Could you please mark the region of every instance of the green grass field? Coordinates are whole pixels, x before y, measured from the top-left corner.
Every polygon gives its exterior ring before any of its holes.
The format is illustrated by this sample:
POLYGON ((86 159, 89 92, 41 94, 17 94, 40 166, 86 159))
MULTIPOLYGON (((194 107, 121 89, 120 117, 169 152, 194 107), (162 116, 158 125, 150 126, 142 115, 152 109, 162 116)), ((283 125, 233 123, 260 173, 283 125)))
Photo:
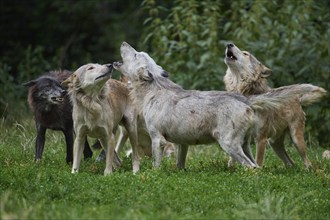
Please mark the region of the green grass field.
POLYGON ((34 162, 34 150, 35 134, 34 123, 31 119, 9 126, 0 123, 0 169, 1 219, 139 219, 330 219, 330 162, 321 157, 324 148, 309 145, 308 154, 313 166, 309 171, 305 170, 296 150, 291 144, 287 148, 289 153, 296 162, 295 168, 286 169, 271 149, 267 149, 265 163, 265 167, 261 169, 250 170, 238 165, 234 168, 227 168, 228 159, 224 152, 216 146, 192 146, 189 151, 186 171, 178 171, 175 166, 175 157, 163 160, 161 168, 154 170, 150 159, 144 158, 141 165, 141 171, 136 175, 132 175, 131 160, 121 155, 123 162, 122 167, 112 175, 104 177, 103 173, 105 162, 98 163, 94 161, 99 151, 95 151, 92 160, 83 161, 79 173, 75 175, 71 174, 71 167, 65 163, 65 147, 63 135, 59 132, 47 131, 46 144, 43 156, 43 161, 39 163, 34 162))

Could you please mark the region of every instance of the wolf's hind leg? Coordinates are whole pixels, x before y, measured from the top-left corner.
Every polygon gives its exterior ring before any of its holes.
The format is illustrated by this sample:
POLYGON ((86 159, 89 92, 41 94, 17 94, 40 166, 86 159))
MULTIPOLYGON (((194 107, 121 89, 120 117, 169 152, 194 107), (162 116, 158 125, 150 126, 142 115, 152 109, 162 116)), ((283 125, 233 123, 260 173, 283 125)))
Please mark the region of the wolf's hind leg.
POLYGON ((305 168, 308 169, 311 165, 311 163, 307 155, 307 149, 306 144, 304 140, 304 126, 296 126, 292 125, 291 127, 290 125, 290 132, 293 143, 294 141, 295 146, 299 153, 303 161, 305 168))
POLYGON ((179 145, 178 147, 177 164, 177 168, 180 169, 184 169, 185 167, 186 158, 188 150, 188 145, 179 145))
POLYGON ((261 137, 258 137, 256 140, 256 161, 259 167, 263 166, 265 153, 267 141, 267 137, 265 136, 261 137))
POLYGON ((243 145, 243 148, 242 146, 245 155, 254 163, 256 164, 256 162, 252 154, 250 145, 251 139, 251 137, 249 136, 245 138, 243 145))
POLYGON ((242 148, 243 140, 239 140, 241 139, 237 137, 235 138, 232 137, 225 140, 222 139, 224 138, 219 137, 218 142, 223 150, 227 153, 229 154, 229 156, 243 165, 248 167, 252 167, 253 168, 258 167, 254 162, 249 159, 247 155, 246 156, 242 148))
POLYGON ((282 160, 286 167, 289 167, 294 165, 294 161, 290 158, 284 147, 284 140, 285 134, 284 132, 281 136, 276 139, 270 144, 274 151, 279 157, 282 160))
MULTIPOLYGON (((249 138, 245 138, 247 139, 245 140, 242 148, 243 148, 243 151, 246 156, 255 164, 256 164, 256 162, 252 154, 250 144, 250 136, 249 138)), ((230 157, 228 163, 228 167, 232 167, 234 166, 236 162, 234 158, 232 157, 230 157)))
POLYGON ((118 153, 119 155, 122 150, 129 136, 127 131, 123 127, 119 126, 119 134, 116 145, 116 149, 115 147, 117 153, 118 153))
POLYGON ((236 148, 230 147, 232 148, 228 150, 228 148, 222 146, 225 151, 235 160, 239 162, 243 165, 249 167, 254 168, 258 167, 255 163, 250 160, 244 153, 242 149, 243 148, 237 147, 236 148), (225 150, 226 148, 227 150, 227 151, 225 150))

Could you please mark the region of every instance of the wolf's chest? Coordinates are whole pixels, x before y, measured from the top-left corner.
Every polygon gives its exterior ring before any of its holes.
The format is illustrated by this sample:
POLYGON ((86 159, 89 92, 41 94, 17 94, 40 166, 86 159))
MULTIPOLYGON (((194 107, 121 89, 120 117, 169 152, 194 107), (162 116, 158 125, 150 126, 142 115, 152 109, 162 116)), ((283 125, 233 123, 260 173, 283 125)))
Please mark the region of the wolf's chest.
POLYGON ((98 138, 99 136, 103 136, 106 133, 108 133, 108 129, 111 123, 109 120, 110 120, 110 113, 107 118, 105 114, 95 114, 95 111, 93 114, 87 111, 85 113, 77 115, 75 122, 79 127, 83 127, 83 128, 87 133, 88 136, 98 138))
POLYGON ((52 111, 48 112, 39 112, 35 114, 36 122, 47 128, 54 130, 61 130, 65 129, 65 127, 72 125, 72 117, 68 118, 67 115, 61 115, 59 112, 55 111, 52 111))

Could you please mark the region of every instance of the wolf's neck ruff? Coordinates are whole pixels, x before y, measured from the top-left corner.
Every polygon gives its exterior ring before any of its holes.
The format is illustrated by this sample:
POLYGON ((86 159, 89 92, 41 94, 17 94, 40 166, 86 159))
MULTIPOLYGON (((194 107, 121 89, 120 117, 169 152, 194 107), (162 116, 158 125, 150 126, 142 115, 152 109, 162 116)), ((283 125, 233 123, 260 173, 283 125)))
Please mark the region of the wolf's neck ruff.
POLYGON ((245 83, 244 82, 246 82, 246 85, 241 86, 237 87, 239 88, 239 92, 246 96, 261 94, 265 93, 271 90, 271 89, 267 84, 266 80, 264 79, 257 79, 257 80, 249 82, 244 81, 241 85, 245 83))
POLYGON ((76 100, 77 104, 79 104, 85 108, 86 108, 87 111, 95 117, 97 117, 101 114, 102 110, 102 104, 101 106, 102 100, 104 100, 106 98, 106 94, 108 90, 108 86, 107 88, 106 84, 99 94, 95 94, 91 95, 86 94, 83 90, 74 91, 72 92, 74 97, 76 98, 72 100, 76 100))
POLYGON ((225 78, 226 89, 227 91, 238 92, 246 96, 255 95, 265 93, 271 90, 272 89, 268 86, 267 81, 265 78, 256 78, 242 77, 240 72, 234 72, 234 70, 228 67, 225 78))

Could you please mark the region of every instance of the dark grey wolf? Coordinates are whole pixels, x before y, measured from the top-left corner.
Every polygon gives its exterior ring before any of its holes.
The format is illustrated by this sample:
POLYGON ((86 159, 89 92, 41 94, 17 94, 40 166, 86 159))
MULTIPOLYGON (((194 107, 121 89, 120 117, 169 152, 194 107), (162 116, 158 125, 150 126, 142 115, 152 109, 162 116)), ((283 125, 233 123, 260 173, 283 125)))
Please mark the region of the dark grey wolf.
MULTIPOLYGON (((60 71, 52 71, 45 74, 36 79, 30 81, 22 85, 28 86, 28 103, 31 110, 33 112, 37 130, 37 134, 35 148, 35 160, 37 161, 41 160, 45 142, 45 134, 47 129, 58 130, 62 131, 64 133, 66 144, 66 160, 68 163, 73 161, 73 132, 72 109, 72 105, 65 89, 61 86, 61 82, 68 78, 71 74, 71 72, 66 70, 60 71)), ((86 141, 85 145, 84 154, 85 158, 91 158, 93 153, 86 141)))
POLYGON ((106 65, 94 64, 86 64, 77 69, 71 76, 62 83, 68 87, 68 91, 73 105, 73 119, 76 136, 74 143, 74 155, 73 160, 72 173, 78 172, 79 170, 83 147, 83 140, 88 136, 99 139, 106 153, 106 167, 103 175, 111 174, 113 170, 113 166, 118 166, 120 161, 115 151, 115 132, 121 122, 127 131, 133 148, 137 146, 136 139, 136 127, 133 118, 134 116, 131 108, 128 88, 121 82, 110 78, 113 69, 111 64, 106 65))
POLYGON ((179 144, 177 166, 184 169, 188 145, 205 144, 216 142, 221 146, 224 151, 241 164, 248 167, 257 167, 253 157, 250 152, 249 139, 250 133, 256 121, 256 116, 255 112, 268 109, 275 108, 286 99, 290 100, 290 96, 282 97, 268 97, 268 94, 261 95, 248 98, 242 95, 228 92, 210 91, 201 91, 185 90, 165 77, 167 73, 161 66, 157 65, 153 59, 145 52, 138 52, 126 42, 123 42, 120 48, 121 55, 123 62, 114 62, 114 68, 118 70, 123 74, 127 76, 132 83, 132 94, 134 103, 145 121, 146 127, 150 135, 152 142, 152 152, 154 159, 154 166, 159 168, 161 161, 163 152, 161 149, 168 141, 179 144))
POLYGON ((224 79, 227 91, 238 92, 248 97, 252 95, 267 93, 272 93, 287 94, 297 92, 297 97, 278 109, 273 109, 269 111, 260 112, 260 119, 256 140, 257 146, 256 161, 259 166, 263 166, 265 148, 267 143, 268 138, 270 138, 270 145, 286 166, 292 166, 294 163, 287 153, 284 147, 284 139, 286 134, 289 134, 299 153, 303 161, 306 168, 310 167, 311 163, 307 156, 307 151, 304 139, 305 114, 301 106, 306 106, 318 101, 327 93, 324 89, 310 84, 299 84, 281 87, 272 90, 267 84, 267 77, 270 76, 272 71, 264 65, 251 54, 246 51, 241 51, 238 47, 233 44, 228 44, 226 48, 225 57, 224 61, 228 67, 224 79), (273 131, 275 127, 276 132, 273 131))

